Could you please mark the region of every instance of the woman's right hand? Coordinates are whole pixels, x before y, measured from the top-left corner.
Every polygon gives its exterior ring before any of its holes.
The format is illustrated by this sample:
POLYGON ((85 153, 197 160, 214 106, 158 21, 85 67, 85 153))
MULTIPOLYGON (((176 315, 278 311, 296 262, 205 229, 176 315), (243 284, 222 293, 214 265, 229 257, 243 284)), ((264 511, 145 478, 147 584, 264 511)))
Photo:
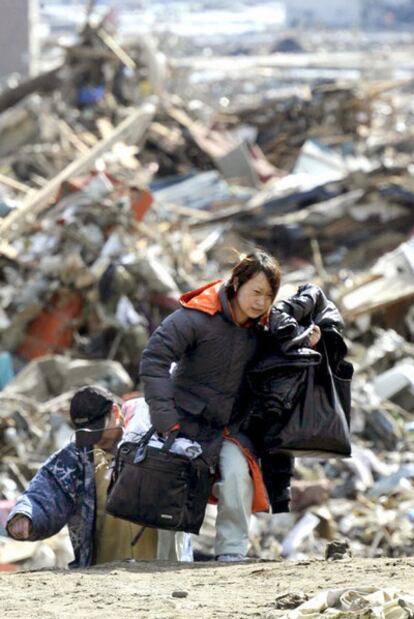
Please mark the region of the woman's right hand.
POLYGON ((319 341, 321 337, 321 331, 318 325, 314 324, 311 331, 310 330, 309 341, 309 346, 310 348, 314 348, 319 341))

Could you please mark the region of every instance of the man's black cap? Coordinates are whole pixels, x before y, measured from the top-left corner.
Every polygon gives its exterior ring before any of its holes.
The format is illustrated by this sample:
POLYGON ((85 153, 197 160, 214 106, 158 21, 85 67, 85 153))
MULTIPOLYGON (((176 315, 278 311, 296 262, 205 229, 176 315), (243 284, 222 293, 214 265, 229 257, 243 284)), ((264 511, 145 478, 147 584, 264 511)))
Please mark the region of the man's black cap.
POLYGON ((114 396, 110 392, 103 388, 98 386, 86 386, 77 391, 74 395, 70 403, 70 416, 73 424, 76 430, 76 444, 78 447, 91 446, 98 442, 101 437, 106 421, 106 416, 110 413, 115 400, 114 396))

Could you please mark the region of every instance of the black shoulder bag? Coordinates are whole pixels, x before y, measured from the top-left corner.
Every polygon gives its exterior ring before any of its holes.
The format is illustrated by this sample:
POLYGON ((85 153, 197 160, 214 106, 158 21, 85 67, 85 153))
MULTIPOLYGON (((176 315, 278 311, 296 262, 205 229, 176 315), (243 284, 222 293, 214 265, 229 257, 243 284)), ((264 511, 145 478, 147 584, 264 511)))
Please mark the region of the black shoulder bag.
POLYGON ((152 426, 138 443, 126 442, 119 447, 116 457, 106 503, 106 511, 112 515, 144 526, 177 531, 184 531, 197 534, 202 524, 211 486, 210 466, 200 456, 192 460, 169 451, 176 437, 176 433, 171 433, 161 449, 147 445, 151 437, 156 431, 152 426))

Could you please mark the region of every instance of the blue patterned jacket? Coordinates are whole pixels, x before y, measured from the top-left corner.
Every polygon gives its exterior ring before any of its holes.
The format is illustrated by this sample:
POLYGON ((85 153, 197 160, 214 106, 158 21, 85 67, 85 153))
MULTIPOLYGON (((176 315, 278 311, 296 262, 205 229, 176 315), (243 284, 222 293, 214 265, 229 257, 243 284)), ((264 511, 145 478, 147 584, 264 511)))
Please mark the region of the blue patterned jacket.
POLYGON ((75 558, 69 567, 73 568, 90 566, 93 558, 93 549, 95 517, 96 493, 92 452, 85 449, 77 449, 74 443, 70 443, 62 449, 51 455, 32 480, 28 488, 18 499, 9 517, 8 522, 18 513, 28 516, 32 522, 32 533, 29 540, 34 541, 47 538, 57 533, 67 524, 75 558))

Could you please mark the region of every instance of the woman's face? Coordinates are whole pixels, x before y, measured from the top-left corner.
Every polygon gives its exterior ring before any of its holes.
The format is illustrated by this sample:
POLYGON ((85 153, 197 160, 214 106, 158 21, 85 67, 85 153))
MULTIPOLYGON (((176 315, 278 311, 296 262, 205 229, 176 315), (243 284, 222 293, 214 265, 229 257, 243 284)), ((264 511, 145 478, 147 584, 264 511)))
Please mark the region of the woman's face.
POLYGON ((237 288, 237 279, 234 283, 237 289, 234 301, 238 322, 242 322, 251 319, 257 319, 266 314, 271 307, 274 297, 269 281, 263 272, 259 272, 242 285, 237 288))

